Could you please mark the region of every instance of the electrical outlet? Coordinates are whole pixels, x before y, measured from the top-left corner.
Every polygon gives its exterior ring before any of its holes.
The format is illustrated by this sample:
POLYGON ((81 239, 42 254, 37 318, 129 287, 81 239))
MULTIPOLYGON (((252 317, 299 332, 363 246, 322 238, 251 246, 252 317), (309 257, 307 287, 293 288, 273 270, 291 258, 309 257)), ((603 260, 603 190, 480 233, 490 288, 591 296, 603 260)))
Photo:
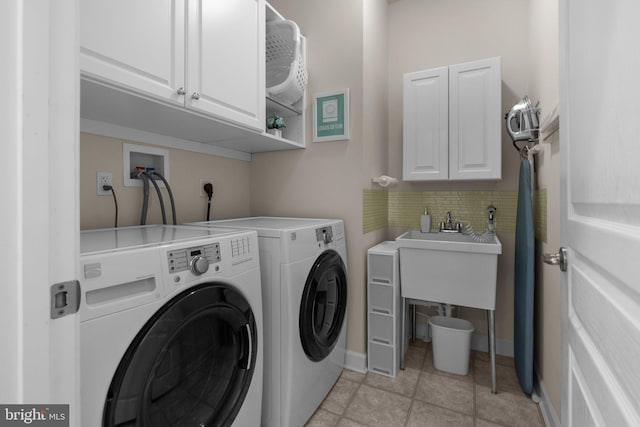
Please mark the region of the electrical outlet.
MULTIPOLYGON (((200 197, 208 197, 207 193, 204 190, 204 185, 208 183, 211 183, 213 186, 213 179, 200 179, 199 186, 199 193, 200 197)), ((214 197, 215 195, 215 186, 214 188, 214 197)))
POLYGON ((110 190, 104 190, 102 187, 106 185, 111 186, 113 185, 112 174, 111 172, 97 172, 97 176, 96 185, 97 195, 110 195, 112 194, 110 190))

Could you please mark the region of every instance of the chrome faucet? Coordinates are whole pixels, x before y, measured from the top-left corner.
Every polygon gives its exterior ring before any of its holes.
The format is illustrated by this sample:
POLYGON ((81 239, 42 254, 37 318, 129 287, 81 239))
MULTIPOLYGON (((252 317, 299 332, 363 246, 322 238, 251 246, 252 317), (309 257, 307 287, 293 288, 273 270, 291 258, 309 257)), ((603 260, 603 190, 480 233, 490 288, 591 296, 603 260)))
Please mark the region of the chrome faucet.
POLYGON ((487 231, 491 232, 495 231, 495 213, 497 209, 493 205, 489 205, 487 208, 488 219, 487 220, 487 231))
POLYGON ((462 227, 461 223, 455 221, 449 210, 447 212, 445 221, 440 222, 439 232, 461 232, 462 227))
POLYGON ((453 228, 453 219, 449 210, 446 214, 446 218, 445 225, 447 229, 449 229, 453 228))

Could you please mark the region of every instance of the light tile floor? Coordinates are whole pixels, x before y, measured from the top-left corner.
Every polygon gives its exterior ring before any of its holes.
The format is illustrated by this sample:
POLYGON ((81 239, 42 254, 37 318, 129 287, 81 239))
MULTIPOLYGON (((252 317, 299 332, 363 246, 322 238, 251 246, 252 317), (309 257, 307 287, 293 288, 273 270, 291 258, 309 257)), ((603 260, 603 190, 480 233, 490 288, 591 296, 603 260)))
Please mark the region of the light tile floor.
POLYGON ((418 341, 410 346, 405 361, 405 370, 399 372, 395 379, 370 372, 364 374, 345 370, 329 394, 305 427, 428 427, 452 426, 471 427, 544 427, 544 422, 538 405, 521 392, 516 375, 512 358, 497 356, 497 394, 491 394, 490 367, 488 353, 472 352, 469 374, 465 376, 450 374, 434 369, 430 344, 418 341))

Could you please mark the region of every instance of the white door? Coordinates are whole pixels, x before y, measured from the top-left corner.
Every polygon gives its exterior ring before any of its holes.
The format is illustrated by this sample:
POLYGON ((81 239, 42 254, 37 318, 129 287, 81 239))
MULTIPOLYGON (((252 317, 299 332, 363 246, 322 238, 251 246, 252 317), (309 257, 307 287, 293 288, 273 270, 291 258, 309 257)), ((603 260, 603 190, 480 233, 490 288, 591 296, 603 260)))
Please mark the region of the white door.
POLYGON ((501 179, 502 128, 503 124, 501 106, 501 61, 499 57, 475 61, 449 66, 449 179, 454 180, 477 179, 501 179))
POLYGON ((265 0, 189 0, 188 23, 188 59, 187 70, 188 78, 186 104, 189 108, 197 110, 261 131, 265 128, 265 29, 265 0))
POLYGON ((448 146, 449 142, 448 127, 448 66, 410 73, 403 75, 403 181, 428 180, 448 180, 448 146))
POLYGON ((640 62, 637 45, 640 35, 637 19, 640 14, 640 3, 636 0, 561 0, 560 5, 561 65, 561 126, 562 186, 562 243, 568 250, 568 270, 564 275, 562 322, 562 356, 563 360, 562 425, 566 427, 605 426, 640 426, 640 150, 637 127, 640 116, 640 81, 638 77, 640 62))
POLYGON ((178 89, 185 86, 184 70, 185 64, 185 0, 81 0, 80 5, 80 17, 81 71, 85 77, 127 88, 136 93, 184 105, 184 96, 178 93, 178 89))
POLYGON ((0 49, 4 62, 0 72, 3 97, 0 101, 2 152, 0 159, 0 175, 3 185, 0 218, 0 268, 3 273, 3 282, 0 288, 2 336, 0 355, 0 401, 4 404, 70 404, 70 426, 79 426, 77 359, 77 320, 73 314, 54 320, 50 318, 50 289, 53 284, 74 280, 77 276, 79 221, 79 119, 78 40, 77 21, 79 0, 39 1, 3 0, 0 4, 0 49))

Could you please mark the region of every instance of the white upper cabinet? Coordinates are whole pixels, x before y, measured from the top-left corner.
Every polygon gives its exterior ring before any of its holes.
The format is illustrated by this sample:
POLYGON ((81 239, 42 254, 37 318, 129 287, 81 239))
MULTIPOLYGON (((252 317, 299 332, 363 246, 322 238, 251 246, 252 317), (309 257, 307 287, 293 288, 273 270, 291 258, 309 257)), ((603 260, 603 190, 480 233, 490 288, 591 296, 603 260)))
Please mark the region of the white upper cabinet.
POLYGON ((498 57, 418 72, 405 74, 404 79, 403 157, 403 179, 407 181, 434 180, 468 180, 501 179, 501 83, 500 58, 498 57))
POLYGON ((188 19, 187 92, 186 101, 188 107, 241 123, 260 131, 264 130, 265 122, 265 13, 264 0, 189 0, 188 19))
POLYGON ((448 147, 449 143, 448 128, 448 67, 443 67, 434 69, 404 74, 403 104, 403 180, 448 180, 448 147))
POLYGON ((177 95, 177 89, 184 85, 185 71, 185 0, 168 1, 142 0, 81 0, 80 5, 81 14, 80 25, 80 66, 83 76, 120 86, 131 91, 180 104, 184 103, 183 97, 177 95))
POLYGON ((260 131, 264 130, 265 112, 265 0, 82 0, 80 4, 81 14, 80 42, 81 46, 80 67, 84 79, 188 109, 218 119, 260 131))
POLYGON ((502 126, 500 57, 449 66, 449 180, 477 179, 501 179, 501 132, 502 126))

